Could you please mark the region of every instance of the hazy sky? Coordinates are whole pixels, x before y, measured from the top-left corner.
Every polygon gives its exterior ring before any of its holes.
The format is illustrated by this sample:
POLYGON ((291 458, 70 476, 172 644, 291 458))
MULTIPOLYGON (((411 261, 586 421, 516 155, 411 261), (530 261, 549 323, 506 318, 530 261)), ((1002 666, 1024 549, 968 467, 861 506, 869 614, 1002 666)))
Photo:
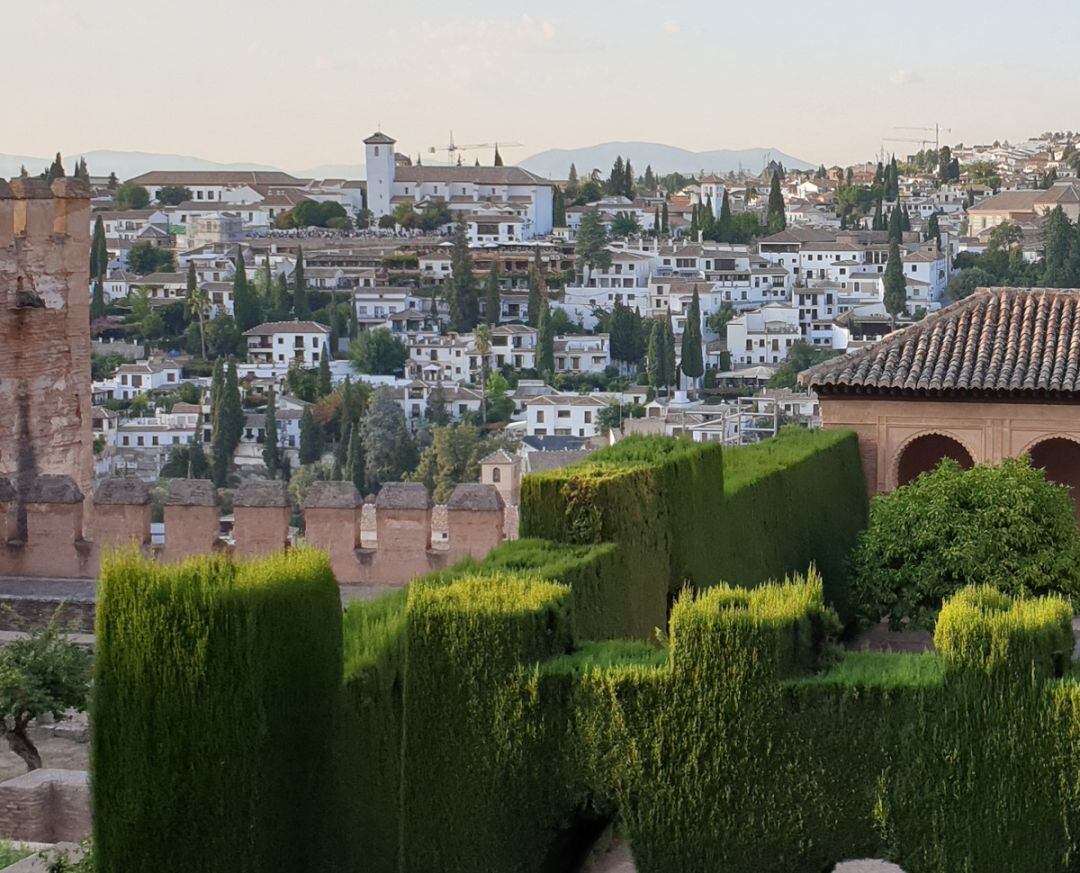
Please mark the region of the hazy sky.
MULTIPOLYGON (((893 126, 942 123, 952 143, 1024 138, 1046 129, 1080 128, 1080 6, 1072 2, 846 2, 781 0, 765 3, 560 0, 525 5, 484 0, 379 2, 368 0, 197 0, 168 4, 115 0, 1 0, 0 26, 11 35, 0 54, 0 80, 6 84, 0 152, 35 155, 103 148, 184 153, 221 161, 258 161, 295 170, 318 164, 362 162, 362 139, 380 124, 410 154, 445 142, 451 128, 458 143, 519 140, 525 147, 505 151, 508 163, 550 147, 575 147, 613 140, 651 140, 693 149, 774 147, 811 161, 848 163, 870 157, 889 136, 922 136, 893 126)), ((905 152, 918 146, 886 142, 886 148, 905 152)))

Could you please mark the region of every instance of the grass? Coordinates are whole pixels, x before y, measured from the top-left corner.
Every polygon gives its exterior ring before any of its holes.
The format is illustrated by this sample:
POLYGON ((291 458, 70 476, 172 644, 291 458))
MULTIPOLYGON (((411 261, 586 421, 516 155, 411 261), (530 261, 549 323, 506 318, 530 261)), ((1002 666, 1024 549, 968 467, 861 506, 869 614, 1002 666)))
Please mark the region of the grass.
POLYGON ((0 869, 5 868, 34 853, 31 850, 17 847, 10 841, 5 840, 0 840, 0 869))
POLYGON ((914 654, 906 653, 852 652, 846 654, 840 662, 827 672, 796 680, 791 684, 838 686, 861 688, 888 689, 932 686, 940 683, 944 675, 944 666, 940 657, 934 653, 914 654))
POLYGON ((667 663, 668 653, 666 648, 639 641, 627 640, 612 640, 599 642, 585 642, 573 652, 553 659, 542 666, 543 672, 548 675, 582 676, 597 668, 605 671, 633 667, 661 667, 667 663))

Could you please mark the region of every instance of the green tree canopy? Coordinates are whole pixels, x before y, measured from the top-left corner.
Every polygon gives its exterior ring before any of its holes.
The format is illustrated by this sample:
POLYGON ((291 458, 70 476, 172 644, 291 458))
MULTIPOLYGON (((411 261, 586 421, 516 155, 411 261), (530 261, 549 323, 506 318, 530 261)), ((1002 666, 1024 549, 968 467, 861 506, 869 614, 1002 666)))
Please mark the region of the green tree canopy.
POLYGON ((115 198, 118 208, 123 209, 144 209, 150 204, 150 198, 147 189, 131 181, 121 184, 116 191, 115 198))
POLYGON ((353 368, 362 373, 373 375, 392 375, 402 372, 408 357, 408 351, 404 343, 387 328, 379 328, 373 331, 361 333, 350 343, 350 355, 353 368))

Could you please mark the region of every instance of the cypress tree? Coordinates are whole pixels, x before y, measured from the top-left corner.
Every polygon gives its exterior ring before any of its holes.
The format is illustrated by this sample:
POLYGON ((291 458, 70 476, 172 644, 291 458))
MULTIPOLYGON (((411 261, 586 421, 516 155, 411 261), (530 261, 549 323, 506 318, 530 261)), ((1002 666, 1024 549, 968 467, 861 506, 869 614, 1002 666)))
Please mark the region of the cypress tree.
MULTIPOLYGON (((495 325, 499 323, 501 304, 501 297, 499 283, 498 263, 495 261, 489 273, 485 283, 484 320, 489 325, 495 325)), ((530 290, 532 283, 532 277, 530 273, 530 290)))
POLYGON ((687 313, 686 324, 682 336, 681 363, 682 371, 686 376, 695 381, 704 374, 704 366, 702 346, 700 300, 697 287, 695 286, 687 313))
POLYGON ((676 343, 669 310, 664 323, 663 334, 663 345, 665 385, 669 386, 677 383, 676 347, 676 343))
POLYGON ((318 461, 321 455, 321 432, 315 420, 310 407, 306 407, 303 412, 301 420, 300 447, 299 456, 301 464, 309 464, 318 461))
POLYGON ((618 196, 623 194, 625 182, 625 172, 622 157, 617 156, 610 173, 607 185, 607 193, 613 196, 618 196))
POLYGON ((348 460, 345 471, 347 479, 351 480, 359 493, 363 494, 366 490, 365 459, 362 440, 359 427, 355 427, 352 432, 348 449, 348 460))
POLYGON ((320 358, 318 373, 316 384, 316 397, 321 398, 330 394, 332 390, 331 377, 329 363, 329 355, 324 353, 320 358))
POLYGON ((936 211, 928 220, 925 238, 927 241, 934 240, 936 247, 940 252, 941 245, 940 228, 936 211))
POLYGON ((261 321, 258 303, 254 292, 246 276, 246 268, 242 252, 238 249, 233 285, 233 296, 234 318, 241 332, 245 331, 258 325, 261 321))
POLYGON ((304 270, 304 259, 302 247, 299 247, 294 275, 293 310, 297 319, 302 320, 310 318, 311 313, 304 270))
POLYGON ((885 230, 886 228, 883 216, 883 207, 881 198, 879 197, 876 202, 875 211, 872 221, 871 229, 875 231, 885 230))
POLYGON ((635 179, 630 159, 628 157, 625 162, 624 174, 623 195, 628 198, 633 199, 635 195, 635 179))
POLYGON ((342 409, 339 434, 337 444, 335 448, 335 461, 343 466, 347 463, 348 458, 349 444, 356 426, 351 418, 346 414, 344 409, 342 409))
POLYGON ((504 166, 503 160, 499 152, 497 144, 496 143, 495 149, 493 166, 500 167, 504 166))
POLYGON ((452 264, 448 290, 448 301, 451 319, 454 329, 460 332, 468 332, 474 328, 478 319, 479 304, 475 280, 472 267, 467 228, 463 216, 458 221, 453 234, 452 264))
POLYGON ((47 170, 44 172, 43 177, 46 183, 50 184, 57 179, 65 177, 65 173, 60 152, 57 152, 54 160, 47 170))
POLYGON ((230 360, 227 368, 222 397, 223 410, 226 416, 227 427, 228 449, 230 459, 239 444, 244 429, 244 417, 238 381, 238 373, 235 360, 230 360))
POLYGON ((224 362, 222 357, 218 357, 215 361, 212 373, 212 378, 210 394, 211 415, 215 417, 220 404, 222 391, 224 386, 225 378, 224 362))
POLYGON ((663 340, 659 321, 653 321, 648 340, 646 352, 646 368, 649 385, 658 389, 663 386, 663 340))
POLYGON ((719 241, 724 242, 731 242, 732 228, 732 215, 730 205, 728 192, 726 187, 723 192, 719 217, 717 223, 717 229, 716 236, 719 241))
POLYGON ((705 239, 714 240, 715 224, 712 198, 711 194, 707 196, 705 204, 702 208, 699 221, 700 228, 705 239))
POLYGON ((541 311, 543 304, 543 298, 540 287, 539 277, 534 264, 529 268, 528 280, 527 323, 531 326, 538 328, 541 311))
POLYGON ((274 389, 270 388, 265 415, 264 438, 264 445, 262 453, 263 460, 271 478, 277 478, 282 468, 282 452, 280 446, 276 418, 276 406, 274 389))
POLYGON ((537 327, 538 331, 538 346, 539 350, 538 361, 538 367, 542 373, 552 373, 554 369, 554 329, 551 323, 550 307, 545 300, 541 306, 537 327))
POLYGON ((661 228, 661 220, 659 207, 654 208, 654 216, 653 231, 654 235, 659 235, 661 228))
POLYGON ((272 285, 270 306, 268 316, 268 321, 281 321, 288 320, 291 314, 292 304, 286 276, 283 272, 278 274, 272 285))
POLYGON ((883 303, 885 308, 892 318, 894 323, 897 316, 905 312, 906 306, 906 285, 898 240, 892 239, 890 243, 889 256, 883 279, 884 286, 883 303))
POLYGON ((91 322, 104 316, 106 309, 102 279, 99 275, 94 281, 90 310, 90 314, 91 322))
POLYGON ((899 202, 893 208, 890 214, 888 222, 888 236, 889 240, 899 243, 902 239, 903 227, 902 212, 899 202))
POLYGON ((661 229, 664 234, 669 233, 669 212, 666 198, 662 205, 661 214, 661 229))
POLYGON ((787 225, 785 204, 780 185, 780 176, 778 172, 774 172, 771 183, 766 216, 766 224, 770 233, 776 233, 785 229, 787 225))
POLYGON ((901 229, 903 232, 907 232, 911 231, 911 223, 907 205, 904 204, 901 219, 901 229))
POLYGON ((552 197, 553 199, 553 227, 566 227, 565 197, 562 190, 556 186, 553 191, 552 197))
POLYGON ((99 213, 95 221, 90 254, 90 276, 96 280, 107 272, 108 255, 104 227, 102 218, 99 213))

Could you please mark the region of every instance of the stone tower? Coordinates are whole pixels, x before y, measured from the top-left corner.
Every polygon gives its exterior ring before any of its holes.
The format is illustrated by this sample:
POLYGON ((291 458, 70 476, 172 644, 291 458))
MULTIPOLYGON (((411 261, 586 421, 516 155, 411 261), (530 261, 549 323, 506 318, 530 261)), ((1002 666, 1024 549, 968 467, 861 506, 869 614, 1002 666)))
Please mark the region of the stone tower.
POLYGON ((365 169, 367 193, 367 206, 375 220, 392 212, 391 197, 396 168, 394 148, 396 141, 380 131, 365 139, 365 169))
POLYGON ((88 186, 78 180, 63 178, 49 186, 37 179, 0 180, 0 476, 12 479, 20 498, 18 535, 25 535, 25 515, 21 503, 38 474, 67 474, 88 497, 91 493, 93 465, 92 443, 89 302, 90 203, 88 186))

